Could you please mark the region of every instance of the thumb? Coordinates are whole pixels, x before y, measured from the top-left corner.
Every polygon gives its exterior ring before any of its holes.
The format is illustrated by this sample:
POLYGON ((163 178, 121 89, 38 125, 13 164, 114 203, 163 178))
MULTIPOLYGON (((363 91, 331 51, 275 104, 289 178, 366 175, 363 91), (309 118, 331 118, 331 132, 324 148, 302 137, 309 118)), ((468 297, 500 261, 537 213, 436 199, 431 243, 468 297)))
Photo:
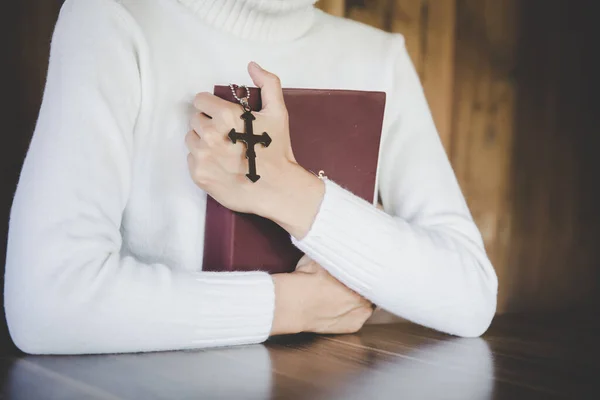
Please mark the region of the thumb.
POLYGON ((261 93, 263 109, 270 108, 284 107, 284 103, 281 84, 279 77, 272 73, 265 70, 256 63, 251 61, 248 66, 248 71, 255 85, 261 89, 261 93))

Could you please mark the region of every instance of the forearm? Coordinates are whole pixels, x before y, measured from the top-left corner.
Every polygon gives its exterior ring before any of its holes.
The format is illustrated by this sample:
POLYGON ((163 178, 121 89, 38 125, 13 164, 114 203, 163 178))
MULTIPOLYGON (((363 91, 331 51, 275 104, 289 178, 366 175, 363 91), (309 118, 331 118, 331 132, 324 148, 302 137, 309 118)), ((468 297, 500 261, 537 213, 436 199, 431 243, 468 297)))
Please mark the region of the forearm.
POLYGON ((391 216, 329 181, 322 205, 310 231, 302 240, 294 240, 296 245, 343 283, 383 308, 405 318, 432 328, 464 336, 472 336, 485 329, 494 313, 497 283, 495 274, 482 246, 477 242, 478 231, 468 216, 449 212, 441 212, 431 220, 431 225, 411 223, 403 219, 391 216))
POLYGON ((305 279, 301 274, 276 274, 271 276, 274 284, 275 298, 274 315, 270 335, 294 334, 306 330, 305 321, 305 315, 302 309, 303 303, 303 295, 300 290, 301 284, 298 280, 305 279))
MULTIPOLYGON (((93 250, 84 248, 78 253, 59 259, 51 255, 52 240, 46 240, 47 247, 38 247, 37 251, 27 255, 18 249, 27 242, 22 238, 12 237, 6 272, 6 311, 9 328, 14 341, 24 352, 36 354, 78 354, 175 350, 262 342, 268 337, 273 315, 274 293, 271 277, 264 273, 216 273, 175 271, 162 264, 146 265, 130 257, 120 259, 118 253, 93 255, 93 250)), ((78 247, 74 242, 69 248, 78 247)))
POLYGON ((296 163, 290 162, 271 175, 276 182, 269 186, 272 188, 268 196, 258 205, 256 213, 275 222, 295 238, 301 239, 308 233, 317 214, 325 192, 325 187, 322 180, 296 163))

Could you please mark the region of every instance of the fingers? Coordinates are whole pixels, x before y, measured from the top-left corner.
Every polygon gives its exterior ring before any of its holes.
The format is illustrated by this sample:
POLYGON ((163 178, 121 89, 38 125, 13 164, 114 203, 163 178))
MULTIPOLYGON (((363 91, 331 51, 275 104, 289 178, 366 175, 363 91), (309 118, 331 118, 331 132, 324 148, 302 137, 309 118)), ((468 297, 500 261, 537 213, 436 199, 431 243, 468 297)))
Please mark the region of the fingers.
POLYGON ((374 311, 370 306, 363 305, 353 309, 341 317, 337 324, 329 333, 336 333, 349 334, 358 332, 362 328, 366 322, 372 315, 374 311))
POLYGON ((296 271, 304 273, 314 274, 319 272, 323 268, 316 264, 316 263, 309 260, 308 262, 300 263, 296 266, 296 271))
POLYGON ((239 105, 224 100, 207 92, 204 92, 197 94, 194 100, 194 105, 197 110, 211 117, 216 127, 220 130, 227 130, 236 127, 240 125, 240 118, 242 111, 239 105))
POLYGON ((297 271, 307 273, 313 273, 317 272, 319 266, 309 257, 305 254, 298 262, 296 266, 295 271, 297 271))
POLYGON ((187 157, 188 168, 191 176, 195 183, 202 189, 206 190, 216 179, 218 168, 215 167, 213 150, 203 137, 202 140, 195 131, 191 130, 185 135, 185 142, 189 150, 187 157))
POLYGON ((281 84, 280 80, 278 76, 263 69, 259 65, 254 62, 251 62, 248 67, 248 71, 255 85, 261 89, 261 93, 263 109, 272 108, 285 108, 281 84))
POLYGON ((213 125, 213 120, 204 114, 202 113, 196 113, 190 121, 190 125, 193 130, 202 138, 202 133, 213 125))
POLYGON ((355 292, 353 292, 355 295, 356 301, 355 305, 354 310, 359 309, 368 309, 372 311, 373 311, 375 307, 373 305, 370 301, 359 294, 355 292))
POLYGON ((365 323, 372 315, 374 310, 370 307, 361 307, 361 308, 354 310, 349 317, 348 324, 345 326, 349 329, 347 333, 354 333, 358 331, 363 327, 365 323))
POLYGON ((329 334, 350 334, 358 332, 363 327, 366 322, 373 314, 373 309, 370 307, 356 307, 343 315, 339 316, 328 324, 322 327, 318 327, 315 331, 316 333, 329 334))
POLYGON ((187 147, 191 154, 195 151, 196 151, 202 147, 200 138, 196 132, 197 131, 191 130, 186 134, 185 138, 185 142, 187 147))
MULTIPOLYGON (((190 124, 192 131, 196 134, 195 136, 211 147, 228 141, 226 128, 219 128, 216 120, 210 118, 202 113, 197 113, 191 118, 190 124)), ((198 143, 198 141, 192 137, 189 140, 191 144, 198 143)), ((187 137, 186 142, 187 144, 188 138, 187 137)))

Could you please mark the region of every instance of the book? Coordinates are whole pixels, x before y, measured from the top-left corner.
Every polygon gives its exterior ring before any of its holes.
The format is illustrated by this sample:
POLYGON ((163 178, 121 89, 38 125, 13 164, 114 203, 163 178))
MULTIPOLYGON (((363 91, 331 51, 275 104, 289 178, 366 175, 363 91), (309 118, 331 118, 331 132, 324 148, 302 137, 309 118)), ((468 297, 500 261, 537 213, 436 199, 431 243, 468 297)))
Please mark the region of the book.
MULTIPOLYGON (((322 171, 330 179, 363 199, 376 204, 376 177, 386 96, 384 92, 366 91, 283 88, 283 95, 289 115, 291 143, 297 162, 306 169, 315 173, 322 171)), ((234 212, 224 207, 208 195, 207 203, 203 266, 204 271, 264 271, 274 274, 294 271, 296 265, 303 254, 292 244, 289 234, 277 224, 267 219, 254 215, 234 212)), ((250 94, 249 102, 252 110, 258 111, 262 108, 259 88, 249 88, 250 94)), ((214 87, 214 94, 223 99, 237 103, 229 86, 219 86, 214 87)), ((260 157, 257 157, 258 171, 260 175, 260 157)))

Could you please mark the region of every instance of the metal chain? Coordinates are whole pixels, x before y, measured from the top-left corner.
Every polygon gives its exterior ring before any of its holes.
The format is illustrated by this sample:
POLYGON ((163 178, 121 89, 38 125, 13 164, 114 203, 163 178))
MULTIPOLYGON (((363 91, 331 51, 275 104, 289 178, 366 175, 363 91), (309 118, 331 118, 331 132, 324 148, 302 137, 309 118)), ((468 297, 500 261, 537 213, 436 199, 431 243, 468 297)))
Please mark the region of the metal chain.
POLYGON ((250 91, 246 85, 240 85, 230 84, 229 86, 232 92, 233 97, 240 103, 246 112, 251 110, 251 108, 249 104, 250 96, 250 91), (238 97, 236 91, 237 88, 241 88, 245 89, 247 95, 241 98, 238 97))

